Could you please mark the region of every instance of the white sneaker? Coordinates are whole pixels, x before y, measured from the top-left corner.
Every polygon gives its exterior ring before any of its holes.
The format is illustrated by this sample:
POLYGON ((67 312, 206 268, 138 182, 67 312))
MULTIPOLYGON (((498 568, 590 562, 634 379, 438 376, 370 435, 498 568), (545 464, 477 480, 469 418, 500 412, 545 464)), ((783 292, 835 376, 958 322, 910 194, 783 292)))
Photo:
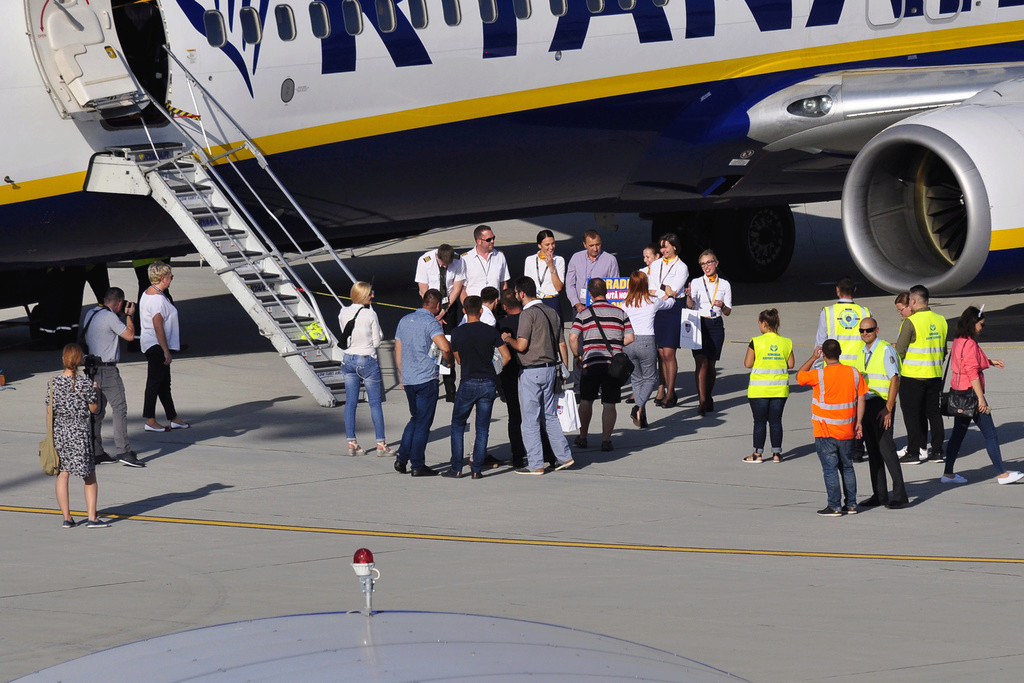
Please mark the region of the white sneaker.
POLYGON ((897 456, 901 458, 907 454, 908 448, 909 447, 905 446, 897 450, 897 456))
POLYGON ((951 476, 944 475, 940 478, 940 482, 944 484, 948 484, 955 483, 960 484, 967 483, 967 480, 959 474, 955 474, 951 476))
POLYGON ((1017 471, 1008 471, 1005 477, 997 477, 998 484, 1010 484, 1018 481, 1024 478, 1024 473, 1017 471))
POLYGON ((930 447, 926 448, 921 448, 919 452, 919 461, 924 462, 928 460, 930 451, 930 447))

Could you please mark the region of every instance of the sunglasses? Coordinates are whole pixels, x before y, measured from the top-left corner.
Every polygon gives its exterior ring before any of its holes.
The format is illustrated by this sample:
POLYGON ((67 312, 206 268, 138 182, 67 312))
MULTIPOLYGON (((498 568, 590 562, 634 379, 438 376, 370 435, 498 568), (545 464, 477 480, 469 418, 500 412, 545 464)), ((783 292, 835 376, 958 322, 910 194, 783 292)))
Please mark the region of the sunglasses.
POLYGON ((495 241, 495 237, 493 236, 489 238, 481 238, 481 241, 488 242, 493 242, 495 241))
POLYGON ((877 329, 877 327, 873 327, 869 328, 860 328, 859 331, 862 334, 866 334, 875 332, 877 329))

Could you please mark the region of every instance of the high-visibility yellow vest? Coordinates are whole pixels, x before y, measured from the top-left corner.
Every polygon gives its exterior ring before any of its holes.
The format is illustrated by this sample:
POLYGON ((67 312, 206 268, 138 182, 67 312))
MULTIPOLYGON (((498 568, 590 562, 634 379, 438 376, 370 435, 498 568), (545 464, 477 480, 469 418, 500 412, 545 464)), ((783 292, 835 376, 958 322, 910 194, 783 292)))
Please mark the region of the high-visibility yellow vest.
MULTIPOLYGON (((887 342, 879 340, 866 365, 864 363, 864 358, 866 354, 866 345, 860 354, 857 368, 866 379, 868 390, 879 396, 884 400, 888 399, 889 395, 890 379, 886 374, 884 359, 886 349, 893 348, 887 342)), ((899 369, 899 361, 897 356, 897 369, 899 369)))
POLYGON ((838 302, 825 308, 827 333, 827 338, 835 339, 839 342, 841 349, 840 362, 845 365, 856 366, 858 357, 864 345, 859 332, 860 321, 871 316, 869 309, 858 304, 846 302, 838 302))
POLYGON ((929 310, 917 311, 907 319, 915 328, 915 340, 909 345, 901 366, 901 376, 918 379, 938 378, 942 376, 942 365, 946 345, 947 323, 943 317, 929 310))
POLYGON ((747 398, 783 398, 789 396, 788 369, 788 360, 792 351, 792 340, 774 333, 768 332, 752 339, 755 356, 749 379, 747 398))

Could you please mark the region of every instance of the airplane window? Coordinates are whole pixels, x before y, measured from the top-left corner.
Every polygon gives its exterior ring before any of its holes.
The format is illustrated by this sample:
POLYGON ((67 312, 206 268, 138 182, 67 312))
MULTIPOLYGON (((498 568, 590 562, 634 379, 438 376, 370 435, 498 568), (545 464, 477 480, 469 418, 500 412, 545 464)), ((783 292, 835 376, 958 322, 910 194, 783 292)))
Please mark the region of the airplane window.
POLYGON ((292 8, 288 5, 280 4, 275 7, 275 15, 279 36, 282 41, 290 41, 296 38, 297 33, 294 15, 292 8))
POLYGON ((554 17, 562 17, 566 15, 567 11, 567 0, 549 0, 550 11, 554 17))
POLYGON ((426 4, 426 0, 409 0, 408 4, 409 8, 410 20, 414 28, 419 29, 425 29, 428 24, 428 17, 426 4))
POLYGON ((482 22, 486 24, 494 23, 497 19, 497 13, 496 0, 478 0, 479 4, 482 22))
POLYGON ((380 30, 384 33, 389 33, 394 31, 396 27, 396 21, 395 8, 393 0, 376 0, 376 9, 378 17, 378 23, 380 30))
POLYGON ((259 14, 257 9, 252 7, 243 7, 240 11, 240 21, 242 29, 243 40, 248 44, 252 45, 256 45, 260 43, 262 39, 262 29, 259 14))
POLYGON ((652 0, 653 4, 658 7, 662 7, 667 6, 669 0, 652 0))
POLYGON ((458 0, 442 0, 442 5, 445 22, 448 26, 458 26, 461 21, 461 12, 458 0))
POLYGON ((587 0, 586 4, 589 10, 593 14, 599 14, 604 11, 604 0, 587 0))
POLYGON ((218 10, 207 10, 204 14, 203 18, 204 22, 204 27, 208 43, 211 47, 218 48, 223 47, 227 42, 225 25, 223 16, 218 10))
POLYGON ((515 16, 521 20, 526 20, 530 18, 532 11, 530 0, 513 0, 513 5, 515 16))
POLYGON ((634 9, 636 4, 635 0, 618 0, 619 7, 624 11, 630 11, 634 9))
POLYGON ((363 28, 361 7, 358 0, 343 0, 342 8, 343 16, 346 32, 350 35, 355 36, 361 33, 363 28))
POLYGON ((309 4, 309 13, 314 36, 318 39, 324 39, 330 36, 330 21, 327 8, 325 2, 316 1, 309 4))

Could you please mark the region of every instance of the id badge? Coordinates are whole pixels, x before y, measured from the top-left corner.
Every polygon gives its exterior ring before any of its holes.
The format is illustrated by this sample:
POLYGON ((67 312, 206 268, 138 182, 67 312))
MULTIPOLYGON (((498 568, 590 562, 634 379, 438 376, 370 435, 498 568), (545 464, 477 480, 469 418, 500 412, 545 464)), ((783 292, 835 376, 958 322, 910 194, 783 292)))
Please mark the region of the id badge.
POLYGON ((580 291, 579 298, 581 302, 586 302, 587 298, 587 289, 585 288, 581 288, 580 291))

